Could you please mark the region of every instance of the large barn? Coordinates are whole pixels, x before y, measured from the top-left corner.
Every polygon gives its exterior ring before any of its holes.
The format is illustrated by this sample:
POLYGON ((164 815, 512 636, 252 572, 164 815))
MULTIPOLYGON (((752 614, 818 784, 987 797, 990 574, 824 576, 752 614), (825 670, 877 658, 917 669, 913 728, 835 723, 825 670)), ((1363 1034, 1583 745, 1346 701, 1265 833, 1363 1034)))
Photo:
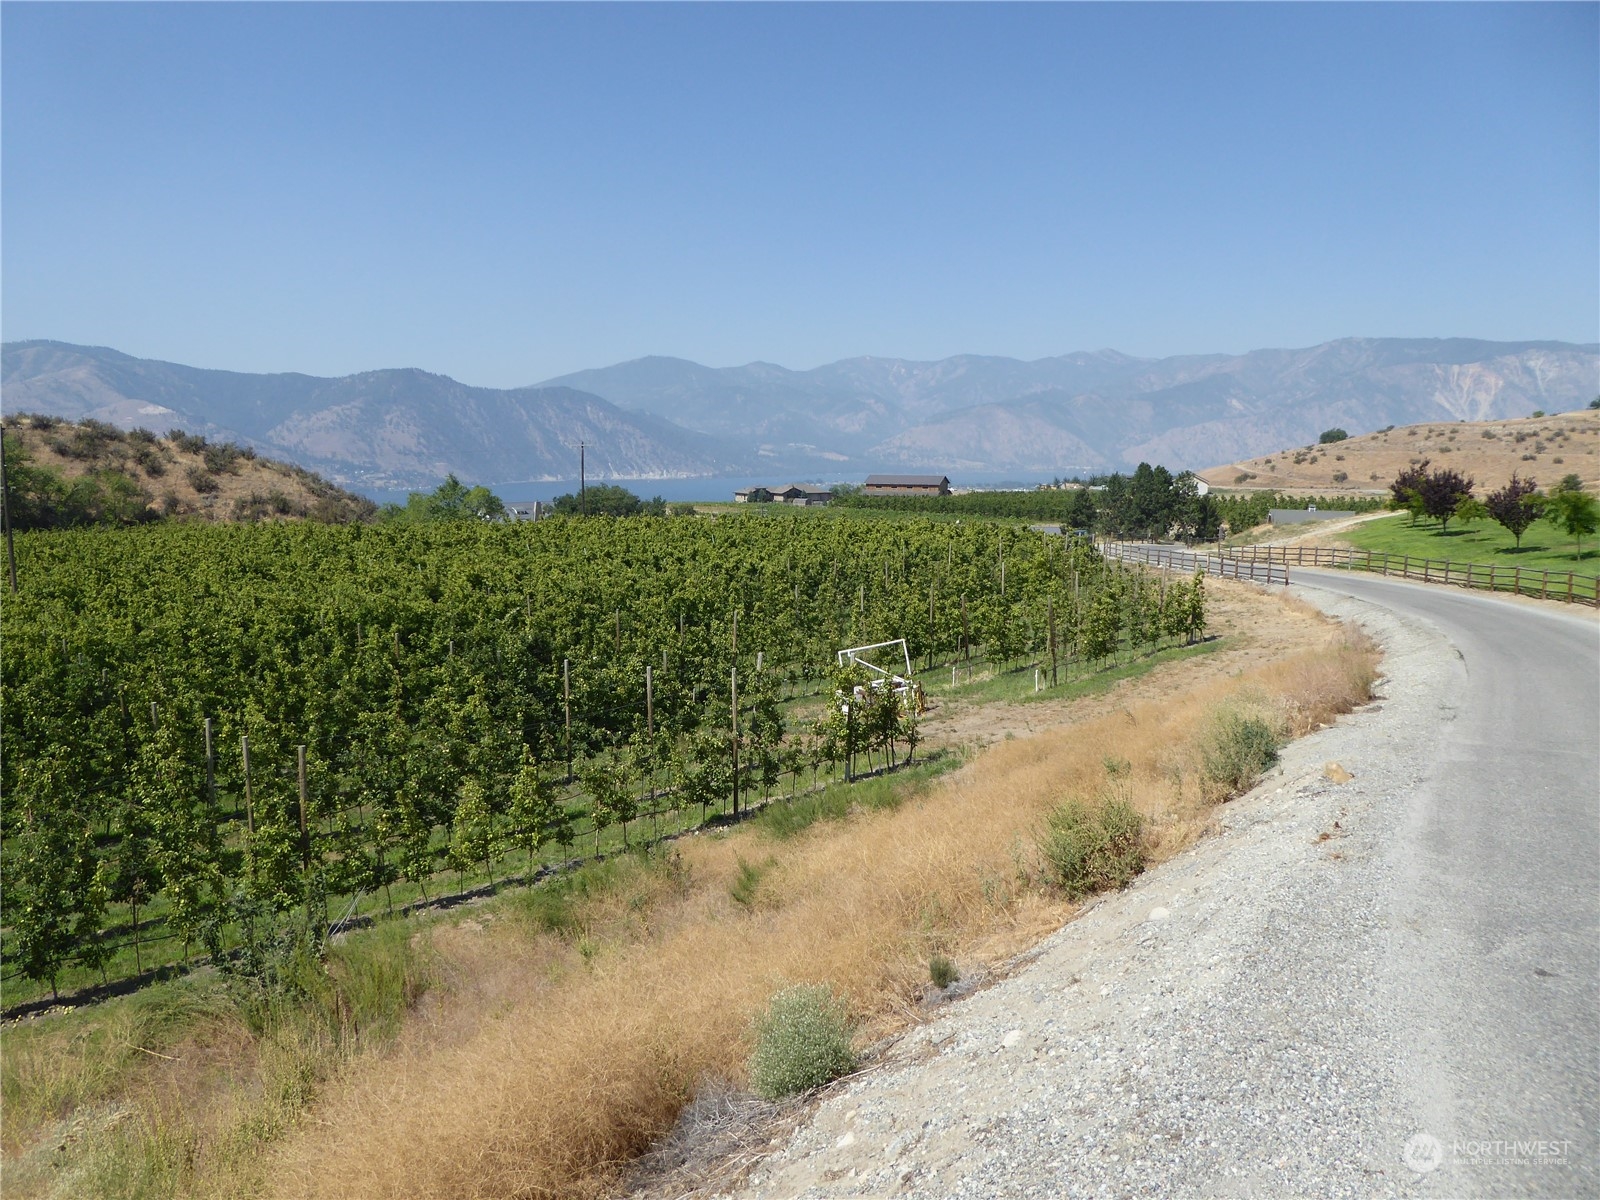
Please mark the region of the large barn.
POLYGON ((865 481, 862 491, 865 496, 943 496, 952 494, 948 477, 925 475, 871 475, 865 481))

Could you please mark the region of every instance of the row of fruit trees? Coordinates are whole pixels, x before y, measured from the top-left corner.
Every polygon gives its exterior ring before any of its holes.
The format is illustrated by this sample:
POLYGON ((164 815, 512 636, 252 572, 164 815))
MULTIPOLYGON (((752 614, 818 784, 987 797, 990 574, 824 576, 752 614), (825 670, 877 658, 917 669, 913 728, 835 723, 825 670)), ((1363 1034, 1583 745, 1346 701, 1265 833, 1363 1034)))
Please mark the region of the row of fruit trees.
POLYGON ((363 903, 385 905, 477 878, 668 835, 758 799, 908 760, 919 739, 916 714, 891 701, 847 713, 826 694, 857 682, 831 663, 837 647, 903 636, 924 668, 985 655, 992 663, 1041 662, 1059 676, 1204 630, 1202 585, 1105 562, 1083 543, 996 525, 793 518, 562 520, 524 525, 155 527, 24 534, 16 540, 20 591, 4 609, 0 782, 3 792, 4 975, 50 989, 144 971, 202 950, 258 963, 291 927, 319 931, 363 903))

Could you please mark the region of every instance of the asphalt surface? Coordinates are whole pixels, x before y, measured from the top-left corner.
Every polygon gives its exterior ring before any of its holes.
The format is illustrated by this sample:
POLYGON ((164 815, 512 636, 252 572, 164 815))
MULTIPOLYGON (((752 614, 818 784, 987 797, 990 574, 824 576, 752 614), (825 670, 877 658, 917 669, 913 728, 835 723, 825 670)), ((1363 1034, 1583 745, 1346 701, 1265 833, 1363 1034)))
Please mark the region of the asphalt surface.
MULTIPOLYGON (((1401 1034, 1411 1039, 1419 1122, 1452 1167, 1453 1185, 1468 1195, 1600 1195, 1600 625, 1588 614, 1556 612, 1453 589, 1403 583, 1342 572, 1301 570, 1292 577, 1314 602, 1318 591, 1350 596, 1429 623, 1439 630, 1462 658, 1465 678, 1441 715, 1437 742, 1415 748, 1429 763, 1421 785, 1410 793, 1391 854, 1394 888, 1388 907, 1393 935, 1385 967, 1401 1034)), ((1425 1166, 1435 1147, 1422 1143, 1412 1153, 1425 1166)))
POLYGON ((833 1088, 803 1125, 764 1154, 724 1196, 833 1197, 1600 1197, 1600 626, 1592 616, 1344 572, 1293 570, 1294 591, 1338 617, 1365 625, 1386 652, 1378 702, 1286 747, 1279 767, 1251 793, 1218 809, 1219 832, 1067 923, 1003 978, 943 1007, 860 1075, 833 1088))

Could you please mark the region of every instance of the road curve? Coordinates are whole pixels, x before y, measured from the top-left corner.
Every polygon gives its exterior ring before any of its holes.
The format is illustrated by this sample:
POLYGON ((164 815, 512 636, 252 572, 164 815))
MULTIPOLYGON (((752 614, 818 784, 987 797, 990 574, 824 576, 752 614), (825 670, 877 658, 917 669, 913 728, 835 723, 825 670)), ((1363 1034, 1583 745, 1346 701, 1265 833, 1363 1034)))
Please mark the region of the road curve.
POLYGON ((902 1038, 871 1070, 835 1088, 787 1142, 752 1165, 728 1194, 764 1197, 1139 1197, 1600 1196, 1600 625, 1591 618, 1464 592, 1348 573, 1294 571, 1295 592, 1328 611, 1367 626, 1386 651, 1381 701, 1285 748, 1281 767, 1249 795, 1218 810, 1221 831, 1065 925, 1007 977, 975 992, 902 1038), (1337 760, 1355 776, 1328 775, 1326 761, 1337 760))
POLYGON ((1420 1124, 1458 1169, 1449 1172, 1451 1190, 1466 1195, 1600 1195, 1600 626, 1587 612, 1559 612, 1462 591, 1335 571, 1296 571, 1293 579, 1315 603, 1319 593, 1351 597, 1434 625, 1461 656, 1466 676, 1435 744, 1417 749, 1431 760, 1424 782, 1412 792, 1391 854, 1395 885, 1388 907, 1394 934, 1386 966, 1402 1030, 1416 1048, 1413 1086, 1420 1124), (1560 1143, 1555 1156, 1504 1145, 1521 1141, 1560 1143))

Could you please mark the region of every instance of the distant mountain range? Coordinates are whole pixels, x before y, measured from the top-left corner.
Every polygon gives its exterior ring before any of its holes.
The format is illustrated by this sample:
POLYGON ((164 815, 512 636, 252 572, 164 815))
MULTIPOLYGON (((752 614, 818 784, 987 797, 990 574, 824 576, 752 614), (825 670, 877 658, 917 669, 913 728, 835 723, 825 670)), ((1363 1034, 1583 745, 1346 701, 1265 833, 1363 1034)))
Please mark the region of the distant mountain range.
POLYGON ((208 370, 130 357, 116 351, 39 340, 3 346, 2 408, 194 432, 244 441, 354 485, 376 488, 432 485, 449 471, 471 480, 503 481, 572 478, 581 440, 592 477, 676 477, 758 473, 834 480, 886 468, 920 468, 974 478, 1071 474, 1129 467, 1143 460, 1191 469, 1309 442, 1330 426, 1359 433, 1389 424, 1505 418, 1582 408, 1600 392, 1600 344, 1350 338, 1305 349, 1147 359, 1102 350, 1033 361, 964 355, 930 363, 880 358, 850 359, 802 372, 764 363, 717 369, 674 358, 646 358, 509 390, 476 388, 414 369, 381 370, 335 379, 293 374, 257 375, 208 370))

